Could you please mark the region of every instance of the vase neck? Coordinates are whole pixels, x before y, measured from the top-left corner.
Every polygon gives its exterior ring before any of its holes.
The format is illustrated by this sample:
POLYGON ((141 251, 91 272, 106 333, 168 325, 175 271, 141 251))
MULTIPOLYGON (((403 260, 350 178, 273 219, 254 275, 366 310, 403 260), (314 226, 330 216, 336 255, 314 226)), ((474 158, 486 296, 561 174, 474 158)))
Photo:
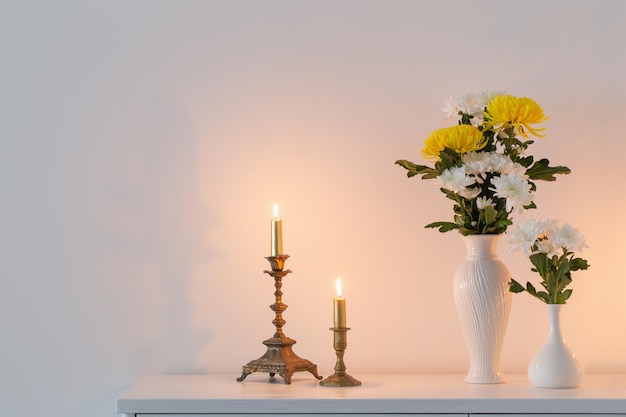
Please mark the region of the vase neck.
POLYGON ((498 257, 496 251, 498 242, 501 236, 500 234, 476 234, 478 235, 464 236, 463 237, 467 250, 467 259, 493 259, 498 257))
POLYGON ((553 335, 558 338, 562 338, 562 334, 560 320, 560 315, 562 304, 546 304, 547 309, 549 318, 549 335, 553 335))

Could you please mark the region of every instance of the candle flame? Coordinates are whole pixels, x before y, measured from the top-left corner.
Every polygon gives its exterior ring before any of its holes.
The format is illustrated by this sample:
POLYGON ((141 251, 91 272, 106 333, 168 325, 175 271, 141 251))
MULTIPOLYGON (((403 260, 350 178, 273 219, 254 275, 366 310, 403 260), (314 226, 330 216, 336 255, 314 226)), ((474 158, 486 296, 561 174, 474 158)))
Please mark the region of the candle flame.
POLYGON ((277 203, 274 203, 273 208, 273 216, 276 220, 278 217, 278 207, 277 203))
POLYGON ((339 278, 336 279, 336 284, 337 298, 340 299, 342 298, 342 289, 341 282, 339 278))

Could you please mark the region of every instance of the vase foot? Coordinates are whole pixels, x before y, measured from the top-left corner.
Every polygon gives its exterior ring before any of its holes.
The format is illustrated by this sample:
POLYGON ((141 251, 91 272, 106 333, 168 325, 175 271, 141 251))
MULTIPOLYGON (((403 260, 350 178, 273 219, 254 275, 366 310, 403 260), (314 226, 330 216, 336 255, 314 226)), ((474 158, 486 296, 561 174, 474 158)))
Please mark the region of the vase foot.
POLYGON ((501 384, 507 382, 503 374, 499 372, 497 373, 484 374, 474 373, 470 372, 465 378, 464 380, 466 383, 479 384, 501 384))

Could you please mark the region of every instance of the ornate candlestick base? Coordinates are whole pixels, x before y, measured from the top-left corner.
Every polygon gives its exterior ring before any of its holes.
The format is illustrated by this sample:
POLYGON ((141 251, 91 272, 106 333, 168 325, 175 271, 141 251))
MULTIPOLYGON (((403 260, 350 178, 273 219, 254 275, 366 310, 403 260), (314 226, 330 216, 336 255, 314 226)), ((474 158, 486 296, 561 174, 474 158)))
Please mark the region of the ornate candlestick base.
POLYGON ((282 303, 282 277, 293 271, 289 270, 283 270, 285 260, 290 256, 286 255, 279 255, 265 258, 270 262, 272 271, 262 271, 273 277, 275 281, 275 303, 269 307, 274 311, 276 316, 273 322, 276 328, 276 332, 273 337, 264 341, 263 344, 267 346, 267 350, 265 354, 258 359, 252 361, 242 367, 242 375, 236 381, 243 381, 247 376, 253 372, 268 372, 271 378, 277 374, 281 376, 286 384, 290 384, 292 375, 296 372, 303 371, 307 371, 313 374, 315 378, 319 379, 323 378, 317 374, 317 366, 308 360, 299 357, 293 352, 292 347, 296 341, 288 337, 283 333, 282 328, 286 322, 282 317, 282 313, 288 306, 282 303))
POLYGON ((334 345, 333 343, 337 358, 334 374, 319 382, 320 386, 333 387, 343 387, 360 386, 361 382, 346 373, 346 367, 344 363, 343 358, 347 345, 347 332, 351 328, 334 328, 330 328, 334 333, 334 345))
POLYGON ((268 372, 272 378, 275 374, 282 376, 286 384, 290 384, 292 375, 296 372, 303 371, 307 371, 313 374, 317 379, 323 378, 317 374, 317 366, 308 360, 299 357, 292 351, 292 346, 296 341, 287 337, 274 337, 263 342, 267 347, 267 352, 261 358, 252 361, 242 367, 242 375, 236 381, 243 381, 247 376, 253 372, 268 372))

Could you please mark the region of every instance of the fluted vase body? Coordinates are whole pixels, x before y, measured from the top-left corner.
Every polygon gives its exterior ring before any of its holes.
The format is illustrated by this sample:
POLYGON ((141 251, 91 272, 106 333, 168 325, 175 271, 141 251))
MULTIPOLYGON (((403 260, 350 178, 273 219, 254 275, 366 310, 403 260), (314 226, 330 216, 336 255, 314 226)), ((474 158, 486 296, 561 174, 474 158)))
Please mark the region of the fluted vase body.
POLYGON ((511 276, 510 272, 497 256, 497 245, 501 235, 493 234, 462 236, 467 248, 466 258, 457 269, 454 278, 454 297, 469 356, 469 370, 464 382, 481 384, 500 383, 505 382, 500 363, 501 353, 508 323, 512 300, 508 287, 511 276))

